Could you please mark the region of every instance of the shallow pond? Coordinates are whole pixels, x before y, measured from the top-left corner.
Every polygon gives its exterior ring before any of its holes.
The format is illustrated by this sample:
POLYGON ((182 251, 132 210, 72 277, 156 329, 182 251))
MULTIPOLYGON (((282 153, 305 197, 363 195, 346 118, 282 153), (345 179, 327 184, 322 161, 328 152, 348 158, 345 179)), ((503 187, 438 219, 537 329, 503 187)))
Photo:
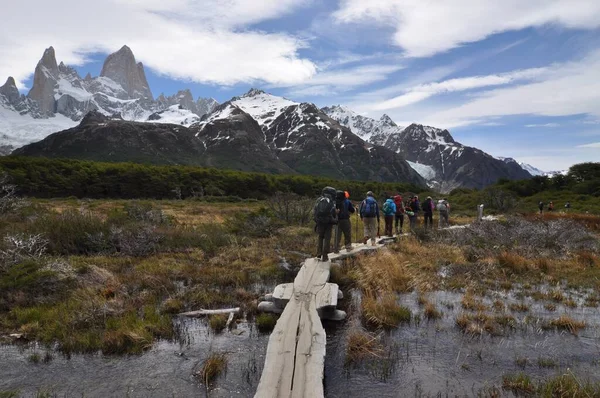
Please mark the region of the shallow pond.
MULTIPOLYGON (((385 354, 380 358, 351 366, 344 366, 346 337, 349 330, 359 322, 352 307, 359 305, 360 295, 350 292, 344 300, 351 317, 342 324, 326 323, 327 337, 327 354, 325 366, 325 390, 328 397, 476 396, 489 386, 501 386, 503 374, 525 372, 535 379, 555 375, 568 369, 582 379, 600 380, 600 309, 581 307, 571 309, 558 304, 555 311, 547 312, 542 303, 527 299, 517 299, 514 293, 492 293, 484 300, 488 304, 499 297, 508 303, 525 303, 531 307, 527 313, 511 312, 517 322, 517 327, 501 331, 498 336, 464 334, 456 327, 455 320, 463 311, 460 304, 462 293, 432 292, 426 297, 444 313, 440 319, 433 321, 424 320, 422 307, 418 305, 416 293, 401 296, 400 301, 423 319, 384 334, 385 354), (543 330, 540 326, 544 319, 555 318, 565 313, 576 319, 585 320, 588 326, 576 336, 568 332, 543 330), (553 366, 540 366, 540 359, 551 362, 553 366)), ((19 390, 25 396, 34 396, 37 391, 51 391, 61 397, 182 397, 195 396, 218 397, 252 397, 261 375, 269 335, 258 333, 252 324, 239 323, 236 331, 214 335, 203 320, 184 319, 176 321, 182 337, 180 342, 159 341, 146 353, 138 356, 116 357, 97 355, 74 355, 68 359, 55 352, 50 362, 34 364, 30 360, 31 354, 38 353, 43 357, 47 349, 33 345, 0 345, 0 391, 19 390), (193 376, 210 353, 216 351, 227 352, 229 361, 226 372, 208 389, 193 376)), ((510 396, 509 392, 500 390, 503 395, 510 396)))

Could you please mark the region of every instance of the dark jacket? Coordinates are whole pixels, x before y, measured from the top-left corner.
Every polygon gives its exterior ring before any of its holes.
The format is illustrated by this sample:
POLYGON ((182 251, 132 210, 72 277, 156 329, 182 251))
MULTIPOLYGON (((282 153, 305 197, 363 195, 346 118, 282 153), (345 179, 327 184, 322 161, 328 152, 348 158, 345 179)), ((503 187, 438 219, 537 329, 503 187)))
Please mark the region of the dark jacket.
POLYGON ((343 203, 341 208, 339 209, 338 218, 339 220, 343 220, 350 219, 350 215, 354 213, 355 213, 355 211, 354 207, 349 199, 345 199, 343 203))
POLYGON ((410 206, 412 210, 415 214, 415 215, 419 213, 420 211, 420 204, 419 200, 414 200, 416 201, 411 201, 410 206))
POLYGON ((431 214, 433 213, 433 209, 432 200, 430 199, 426 199, 422 206, 423 212, 427 214, 431 214))

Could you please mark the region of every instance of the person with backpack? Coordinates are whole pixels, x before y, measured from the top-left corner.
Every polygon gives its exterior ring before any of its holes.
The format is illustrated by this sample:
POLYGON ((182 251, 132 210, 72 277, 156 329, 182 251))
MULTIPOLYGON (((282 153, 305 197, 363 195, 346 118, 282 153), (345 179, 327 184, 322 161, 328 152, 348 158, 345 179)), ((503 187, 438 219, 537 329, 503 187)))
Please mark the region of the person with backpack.
POLYGON ((439 228, 448 227, 449 225, 449 214, 450 206, 447 200, 445 198, 440 200, 439 200, 437 205, 437 209, 439 213, 439 228))
POLYGON ((395 196, 394 197, 394 202, 396 206, 395 221, 395 230, 397 235, 400 235, 402 232, 404 222, 405 208, 402 197, 401 195, 397 195, 395 196))
POLYGON ((416 195, 411 198, 409 205, 410 209, 411 209, 410 213, 412 213, 412 217, 409 213, 409 218, 411 226, 411 230, 414 230, 416 227, 419 211, 420 213, 420 203, 417 196, 416 195))
POLYGON ((322 192, 322 194, 316 201, 313 212, 314 213, 315 229, 318 236, 317 251, 317 258, 323 261, 328 261, 328 255, 330 248, 332 229, 333 225, 337 224, 337 211, 335 205, 336 190, 331 187, 325 187, 322 192))
POLYGON ((429 226, 431 229, 433 226, 433 202, 431 197, 430 196, 423 202, 422 209, 424 213, 424 227, 426 228, 429 226))
POLYGON ((384 203, 382 207, 383 212, 384 216, 385 226, 385 236, 393 236, 393 228, 394 220, 396 212, 396 206, 394 201, 392 197, 389 197, 384 203))
POLYGON ((548 211, 550 211, 550 212, 554 210, 554 206, 552 201, 550 201, 548 205, 548 211))
POLYGON ((339 249, 341 241, 342 235, 344 235, 344 245, 347 252, 352 251, 351 228, 351 214, 356 213, 353 205, 349 199, 349 193, 346 191, 337 191, 340 197, 336 197, 336 205, 338 217, 338 222, 337 227, 338 231, 336 235, 335 248, 334 253, 339 253, 339 249))
POLYGON ((539 210, 540 214, 543 214, 544 204, 541 200, 538 205, 539 210))
POLYGON ((375 246, 376 238, 380 220, 379 210, 377 202, 372 191, 368 191, 367 196, 362 202, 359 209, 359 214, 364 226, 364 243, 366 244, 370 238, 372 246, 375 246))

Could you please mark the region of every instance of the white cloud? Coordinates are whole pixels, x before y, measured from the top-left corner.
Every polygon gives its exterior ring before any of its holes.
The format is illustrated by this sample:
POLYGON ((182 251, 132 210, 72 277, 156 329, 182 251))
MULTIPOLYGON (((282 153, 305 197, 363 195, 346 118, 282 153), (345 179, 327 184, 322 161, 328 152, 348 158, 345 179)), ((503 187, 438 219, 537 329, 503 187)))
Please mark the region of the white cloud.
POLYGON ((534 69, 520 70, 505 74, 481 76, 474 76, 451 79, 444 81, 420 85, 409 89, 407 93, 372 105, 372 110, 387 110, 406 106, 418 102, 435 95, 445 93, 469 90, 492 86, 505 85, 521 80, 527 80, 541 76, 547 70, 544 68, 532 68, 534 69))
POLYGON ((529 124, 525 125, 525 127, 532 128, 536 128, 540 127, 545 128, 553 128, 558 127, 561 125, 557 123, 546 123, 544 124, 529 124))
POLYGON ((348 91, 358 87, 367 85, 387 79, 390 74, 403 69, 402 65, 371 64, 373 65, 361 65, 347 68, 326 70, 317 73, 300 84, 278 84, 273 86, 282 87, 292 87, 288 92, 289 96, 298 95, 334 95, 340 92, 348 91))
POLYGON ((409 56, 419 57, 430 56, 469 43, 479 41, 491 35, 502 32, 553 24, 558 26, 575 29, 593 29, 600 26, 600 2, 595 0, 446 0, 342 0, 340 8, 334 15, 339 23, 355 23, 360 22, 369 23, 373 20, 396 29, 393 39, 395 44, 403 48, 409 56))
POLYGON ((565 116, 585 114, 594 117, 600 117, 600 82, 597 71, 600 70, 600 50, 596 50, 582 60, 551 66, 540 81, 506 88, 500 88, 487 91, 476 97, 472 101, 431 114, 432 119, 445 121, 446 125, 453 125, 462 124, 466 121, 482 119, 498 116, 531 114, 545 116, 565 116))
POLYGON ((579 148, 600 148, 600 142, 597 142, 593 143, 587 144, 576 146, 579 148))
POLYGON ((269 83, 294 84, 310 78, 316 71, 316 66, 310 61, 299 56, 297 51, 305 46, 304 42, 292 36, 250 30, 252 24, 277 17, 307 4, 309 0, 207 0, 203 1, 181 0, 168 1, 150 0, 62 0, 55 2, 37 1, 11 1, 3 5, 3 13, 8 16, 0 26, 0 54, 9 55, 0 57, 0 81, 11 75, 21 84, 32 72, 44 49, 51 45, 55 47, 58 59, 70 64, 84 64, 87 54, 93 52, 113 52, 125 44, 130 46, 139 60, 157 72, 174 78, 206 83, 229 85, 241 82, 263 81, 269 83))

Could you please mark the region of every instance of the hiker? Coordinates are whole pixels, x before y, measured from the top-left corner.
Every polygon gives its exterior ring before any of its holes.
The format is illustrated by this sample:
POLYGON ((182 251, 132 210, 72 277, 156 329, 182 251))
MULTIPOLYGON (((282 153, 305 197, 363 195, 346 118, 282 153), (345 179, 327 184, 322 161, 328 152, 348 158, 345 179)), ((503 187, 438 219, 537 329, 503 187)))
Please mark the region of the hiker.
POLYGON ((439 228, 448 227, 449 225, 449 214, 450 206, 448 202, 444 197, 443 199, 439 200, 437 205, 437 209, 439 213, 439 228))
POLYGON ((385 235, 392 237, 393 235, 393 228, 394 220, 396 212, 396 206, 393 198, 389 197, 384 203, 382 207, 383 212, 384 216, 385 226, 385 235))
POLYGON ((369 239, 371 240, 371 245, 375 246, 376 237, 379 227, 380 218, 378 205, 375 199, 372 191, 367 191, 367 197, 362 202, 360 206, 359 214, 364 226, 364 243, 366 244, 369 239))
POLYGON ((335 249, 334 253, 339 253, 339 250, 342 234, 344 235, 344 245, 347 252, 352 251, 351 228, 351 214, 355 213, 355 209, 350 200, 349 199, 349 194, 347 191, 343 191, 343 197, 340 201, 336 197, 336 207, 338 211, 338 223, 337 225, 338 231, 336 235, 335 249))
POLYGON ((328 255, 330 248, 332 229, 333 225, 337 223, 337 212, 334 199, 336 195, 336 190, 331 187, 325 187, 322 192, 322 196, 318 198, 314 208, 314 220, 316 223, 315 230, 318 235, 317 254, 317 258, 323 261, 328 261, 328 255))
POLYGON ((543 214, 544 203, 541 200, 538 205, 540 214, 543 214))
POLYGON ((571 207, 571 206, 570 202, 566 202, 565 206, 564 206, 566 211, 568 212, 571 207))
POLYGON ((405 208, 402 197, 401 195, 397 195, 395 196, 394 197, 394 202, 396 206, 395 222, 395 226, 396 234, 400 235, 402 232, 404 221, 405 208))
POLYGON ((411 210, 412 215, 409 214, 409 217, 411 230, 415 230, 413 229, 417 227, 416 226, 418 214, 420 210, 420 204, 418 198, 418 196, 412 196, 410 200, 409 206, 411 210))
POLYGON ((405 205, 405 213, 408 217, 409 221, 409 227, 412 232, 416 226, 416 216, 411 207, 411 203, 410 202, 405 205))
POLYGON ((550 201, 548 205, 548 211, 550 211, 550 212, 554 210, 554 206, 552 201, 550 201))
POLYGON ((424 227, 426 228, 429 226, 431 229, 433 226, 433 201, 431 197, 432 196, 428 196, 426 200, 423 203, 422 207, 424 214, 424 227))

